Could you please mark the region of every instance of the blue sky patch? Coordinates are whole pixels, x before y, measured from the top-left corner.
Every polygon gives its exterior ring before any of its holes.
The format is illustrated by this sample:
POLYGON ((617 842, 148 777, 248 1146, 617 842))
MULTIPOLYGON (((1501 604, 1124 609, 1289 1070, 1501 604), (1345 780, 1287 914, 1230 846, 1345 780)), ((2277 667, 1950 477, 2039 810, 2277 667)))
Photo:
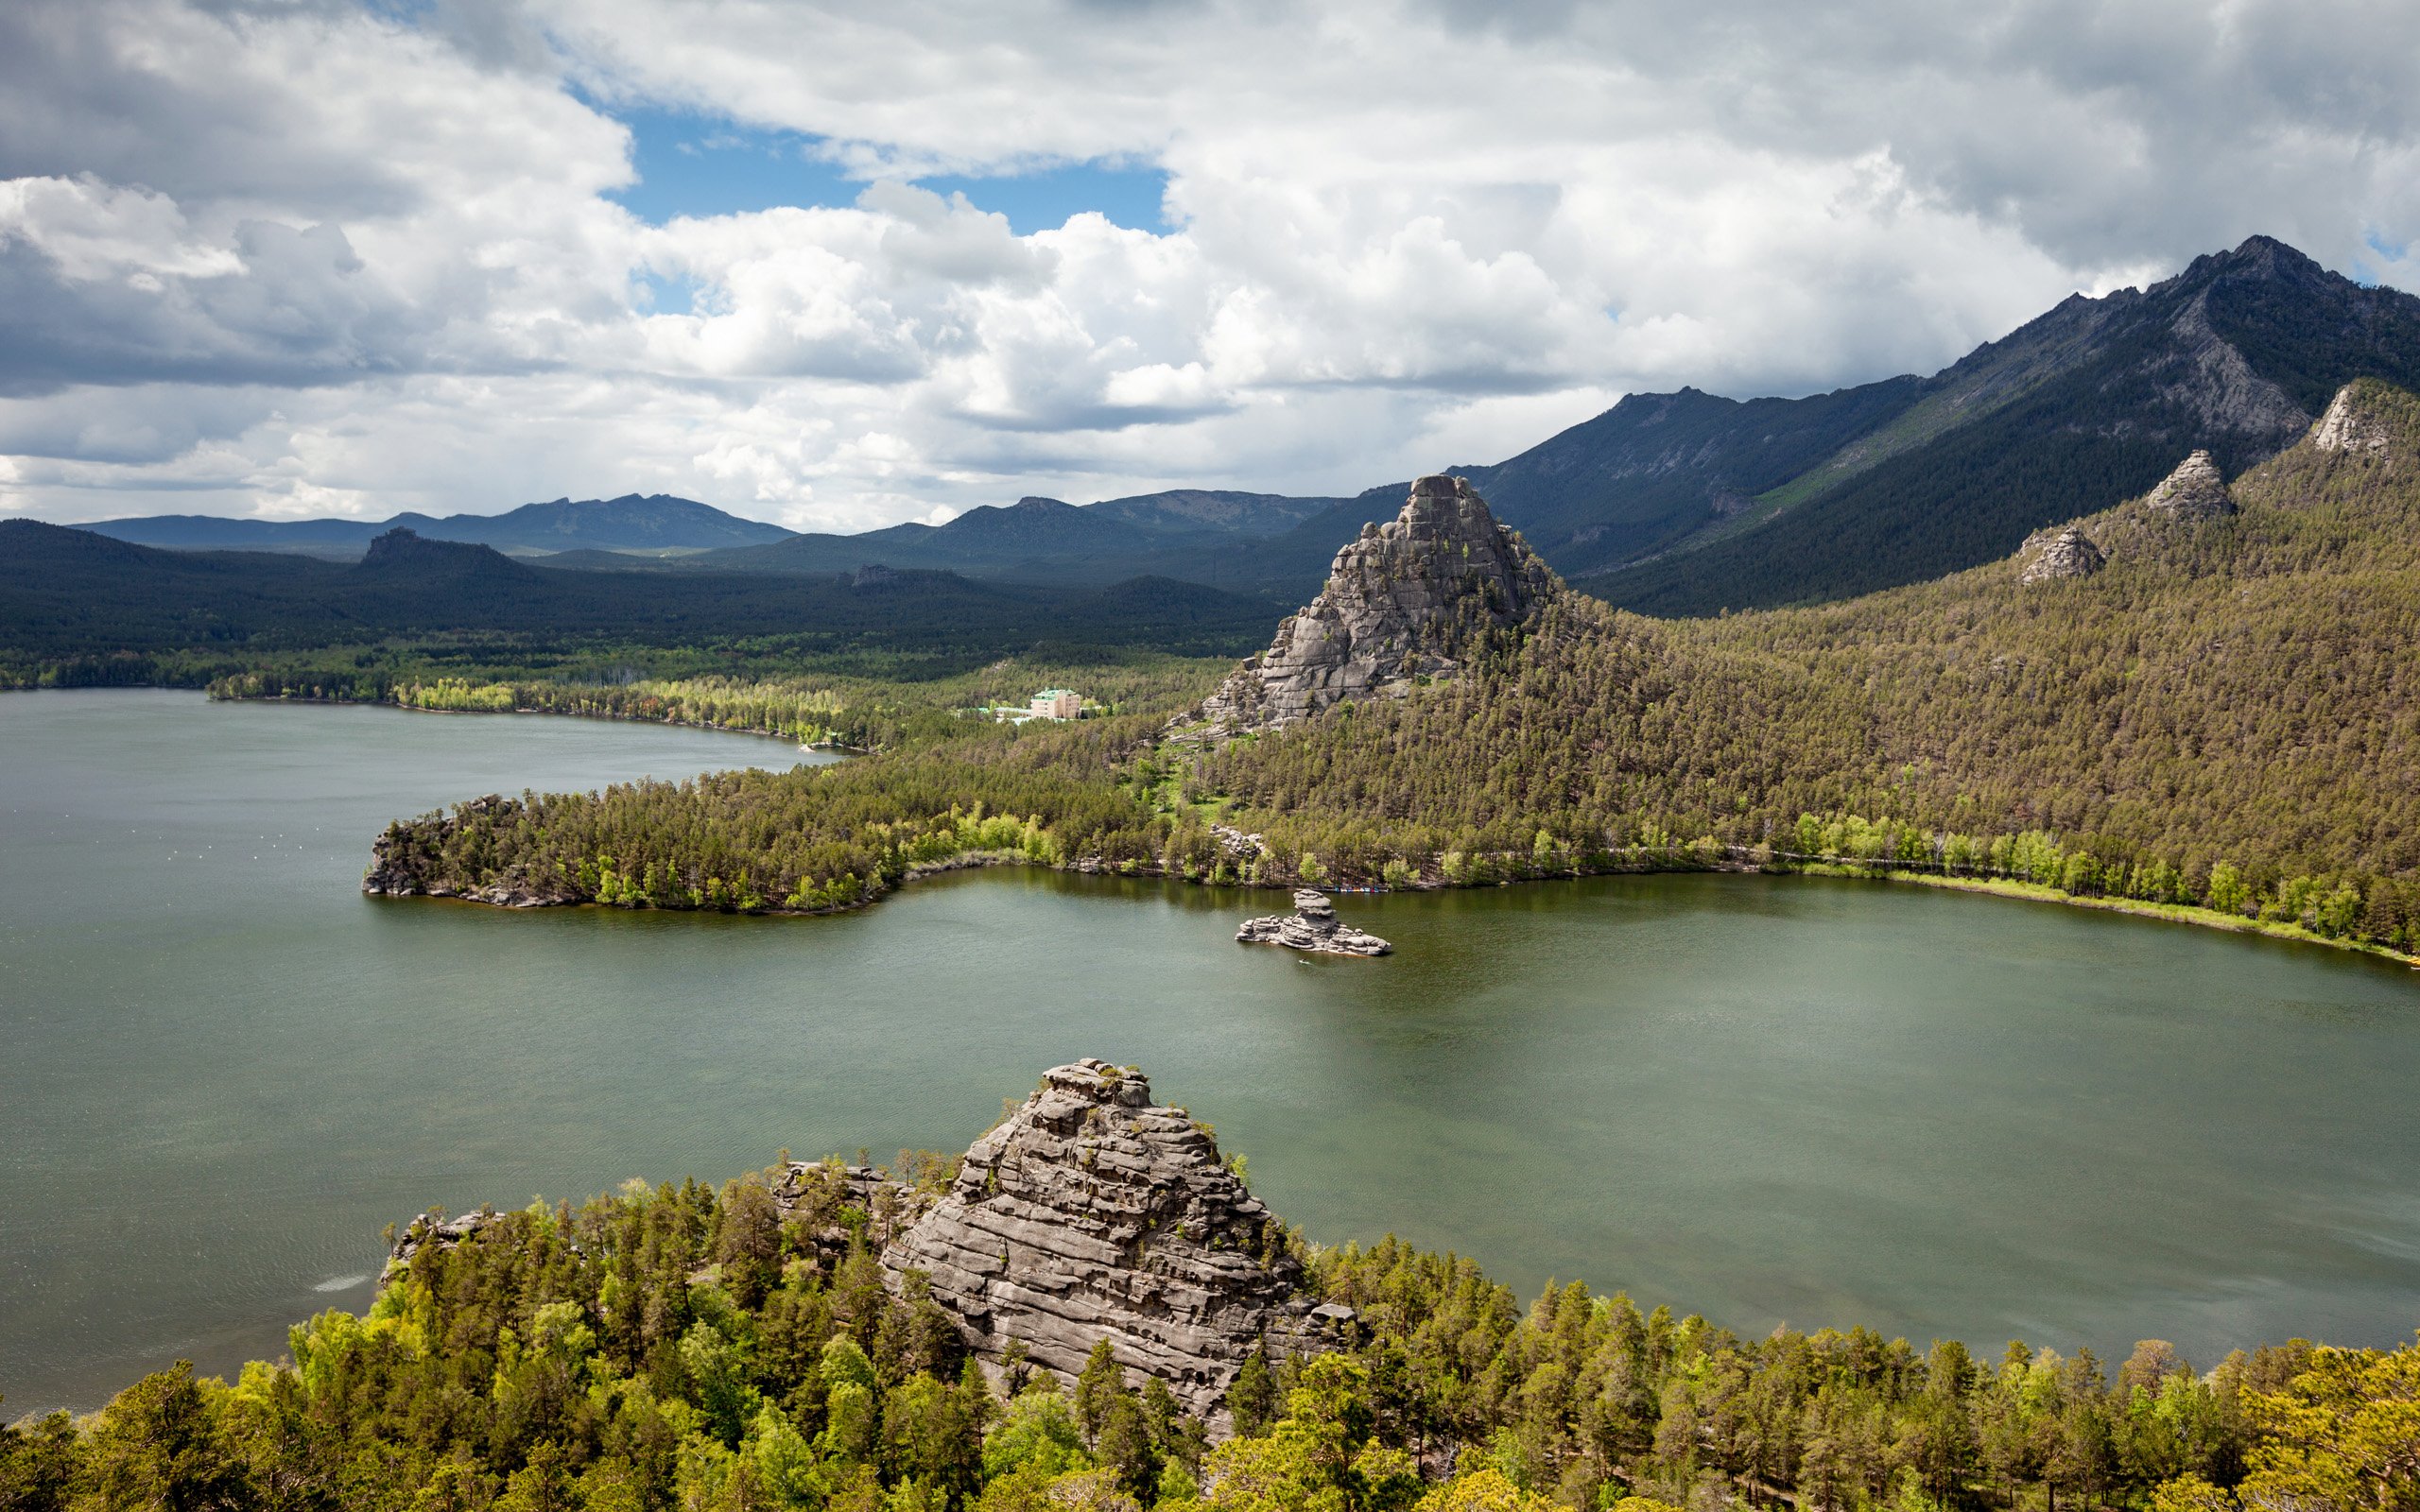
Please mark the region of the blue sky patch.
POLYGON ((918 180, 921 186, 941 194, 962 193, 977 208, 1007 215, 1013 232, 1022 235, 1063 226, 1074 214, 1097 211, 1117 226, 1158 232, 1167 227, 1161 208, 1169 175, 1150 167, 1112 167, 1087 162, 1022 174, 983 177, 942 176, 918 180))
MULTIPOLYGON (((717 115, 654 106, 608 107, 590 102, 631 129, 636 183, 608 196, 642 218, 659 226, 679 215, 702 216, 760 211, 779 206, 844 207, 854 204, 866 184, 816 155, 822 140, 807 134, 735 125, 717 115)), ((940 194, 961 193, 977 208, 1005 215, 1017 235, 1057 228, 1077 213, 1096 211, 1121 227, 1157 232, 1165 228, 1161 206, 1168 176, 1158 168, 1083 162, 1016 174, 931 177, 917 182, 940 194)))
POLYGON ((666 276, 649 270, 639 270, 632 275, 642 292, 637 306, 641 314, 704 315, 722 312, 700 308, 697 301, 702 287, 689 275, 666 276))

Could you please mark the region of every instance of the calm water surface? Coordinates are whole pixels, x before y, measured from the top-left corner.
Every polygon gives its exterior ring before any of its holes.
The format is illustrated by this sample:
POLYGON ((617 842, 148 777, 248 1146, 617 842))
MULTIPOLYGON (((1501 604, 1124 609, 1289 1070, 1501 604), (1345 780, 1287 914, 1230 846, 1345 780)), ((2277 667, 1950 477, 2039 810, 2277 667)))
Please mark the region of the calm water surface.
POLYGON ((760 920, 363 900, 354 889, 378 825, 453 798, 796 760, 775 742, 608 723, 205 702, 188 695, 108 692, 0 696, 0 1385, 9 1414, 52 1401, 82 1406, 181 1354, 215 1371, 282 1349, 285 1325, 320 1308, 366 1303, 384 1224, 424 1208, 592 1194, 630 1177, 727 1177, 774 1154, 963 1146, 1047 1065, 1086 1054, 1138 1064, 1249 1158, 1255 1191, 1321 1240, 1404 1236, 1472 1254, 1520 1290, 1575 1276, 1749 1331, 1864 1322, 1917 1340, 1956 1335, 1992 1353, 2009 1337, 2118 1354, 2138 1336, 2168 1337, 2204 1365, 2231 1346, 2299 1334, 2386 1345, 2420 1325, 2420 973, 2340 954, 2072 910, 1867 884, 1738 876, 1623 879, 1342 902, 1345 915, 1397 943, 1385 961, 1312 961, 1233 944, 1233 924, 1274 897, 1011 871, 955 875, 846 918, 760 920))

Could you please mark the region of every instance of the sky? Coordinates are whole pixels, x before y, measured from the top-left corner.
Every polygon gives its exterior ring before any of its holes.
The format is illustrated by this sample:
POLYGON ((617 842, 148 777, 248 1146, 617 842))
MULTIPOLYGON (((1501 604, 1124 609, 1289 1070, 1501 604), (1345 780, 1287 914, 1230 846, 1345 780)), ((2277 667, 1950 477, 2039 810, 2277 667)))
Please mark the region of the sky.
POLYGON ((2420 9, 2404 0, 1886 0, 1672 5, 1635 0, 11 0, 0 9, 0 511, 69 522, 163 512, 297 517, 500 511, 530 500, 668 491, 799 529, 859 530, 1039 493, 1080 502, 1179 485, 1324 494, 1511 455, 1639 389, 1797 395, 1942 366, 2066 297, 2152 282, 2256 232, 2279 236, 2347 276, 2420 290, 2420 9))

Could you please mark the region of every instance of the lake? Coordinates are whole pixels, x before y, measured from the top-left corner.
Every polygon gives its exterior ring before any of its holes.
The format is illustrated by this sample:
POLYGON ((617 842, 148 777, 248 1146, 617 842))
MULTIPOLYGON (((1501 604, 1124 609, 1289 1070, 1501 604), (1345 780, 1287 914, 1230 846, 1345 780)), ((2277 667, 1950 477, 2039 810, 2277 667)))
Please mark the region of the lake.
POLYGON ((386 1224, 424 1209, 587 1195, 628 1178, 723 1177, 797 1154, 963 1147, 1049 1065, 1088 1054, 1138 1066, 1248 1158, 1254 1191, 1318 1241, 1404 1237, 1473 1255, 1527 1297, 1550 1276, 1700 1312, 1740 1332, 1862 1323, 1918 1341, 1955 1335, 1993 1358, 2009 1337, 2121 1358, 2135 1338, 2167 1337, 2204 1367, 2230 1347, 2294 1336, 2392 1345, 2420 1323, 2420 973, 2369 957, 2071 909, 1873 883, 1727 875, 1629 878, 1339 901, 1344 919, 1395 941, 1391 958, 1321 961, 1233 943, 1234 925, 1284 896, 1025 871, 951 874, 852 916, 756 919, 362 899, 356 885, 380 825, 461 797, 799 761, 794 747, 752 737, 579 720, 206 701, 163 691, 0 696, 0 1384, 9 1416, 57 1402, 83 1408, 179 1355, 216 1372, 282 1351, 285 1327, 321 1308, 366 1305, 386 1224))

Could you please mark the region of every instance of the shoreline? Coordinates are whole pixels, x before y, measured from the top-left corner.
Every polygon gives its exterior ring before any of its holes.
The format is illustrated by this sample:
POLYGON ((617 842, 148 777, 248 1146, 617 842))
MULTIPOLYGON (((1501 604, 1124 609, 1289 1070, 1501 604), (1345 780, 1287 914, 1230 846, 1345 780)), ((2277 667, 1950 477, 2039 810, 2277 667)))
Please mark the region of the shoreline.
MULTIPOLYGON (((2069 894, 2054 887, 2010 878, 1947 875, 1834 859, 1798 856, 1779 865, 1756 860, 1755 848, 1733 846, 1718 861, 1669 865, 1634 850, 1631 862, 1545 876, 1511 878, 1485 884, 1416 883, 1409 886, 1322 886, 1329 893, 1367 895, 1558 881, 1598 875, 1664 874, 1717 870, 1773 875, 1797 874, 1898 883, 2089 909, 2367 954, 2420 970, 2420 957, 2374 942, 2325 936, 2297 924, 2261 920, 2195 905, 2069 894)), ((795 743, 786 736, 749 727, 675 719, 530 708, 493 711, 428 709, 385 700, 310 698, 288 695, 222 697, 203 692, 209 701, 383 708, 407 713, 525 715, 647 724, 750 736, 790 744, 800 751, 873 755, 873 751, 834 742, 795 743)), ((1208 880, 1171 874, 1156 864, 1126 870, 1097 863, 1041 863, 1018 853, 990 852, 912 866, 893 886, 853 902, 809 909, 767 908, 753 912, 771 917, 820 917, 869 908, 917 879, 950 871, 1003 866, 1035 866, 1084 875, 1123 875, 1210 886, 1208 880)), ((444 898, 491 907, 582 906, 619 907, 588 900, 499 901, 448 893, 400 895, 444 898)), ((1303 885, 1299 882, 1236 882, 1223 885, 1283 890, 1303 885)), ((717 910, 658 909, 662 912, 697 912, 717 910)))
POLYGON ((708 730, 770 740, 792 746, 800 751, 832 751, 868 755, 866 750, 831 742, 799 743, 787 735, 752 727, 668 718, 650 718, 608 713, 515 707, 511 709, 447 709, 428 708, 383 699, 345 699, 276 695, 224 696, 195 689, 209 702, 238 704, 291 704, 321 707, 383 709, 405 713, 481 717, 523 716, 644 724, 667 728, 708 730))
POLYGON ((2420 958, 2374 942, 2325 936, 2297 924, 2261 920, 2190 904, 2169 904, 2138 900, 2072 895, 2042 885, 2003 878, 1941 876, 1894 870, 1876 871, 1851 866, 1826 865, 1797 868, 1775 868, 1773 871, 1801 870, 1812 875, 1906 883, 1947 890, 1979 893, 2022 901, 2059 904, 2270 938, 2374 955, 2420 970, 2420 958))
MULTIPOLYGON (((1750 848, 1733 848, 1737 853, 1710 863, 1673 865, 1646 860, 1555 874, 1479 884, 1421 883, 1407 886, 1321 886, 1328 894, 1368 897, 1400 893, 1429 893, 1577 881, 1599 876, 1644 876, 1718 873, 1812 877, 1910 885, 2111 913, 2362 954, 2420 970, 2420 958, 2371 941, 2325 936, 2297 924, 2266 921, 2191 905, 2068 894, 2042 885, 2003 878, 1945 876, 1835 862, 1760 864, 1750 857, 1750 848)), ((746 911, 751 917, 812 918, 856 912, 872 908, 914 883, 948 873, 1001 868, 1028 868, 1073 875, 1155 881, 1191 886, 1285 891, 1307 885, 1297 882, 1212 881, 1170 873, 1157 865, 1126 869, 1096 862, 1045 863, 1018 851, 983 851, 914 865, 891 886, 849 902, 806 909, 773 907, 746 911)), ((591 907, 669 914, 743 912, 738 910, 638 907, 583 900, 499 900, 455 894, 374 894, 378 897, 441 899, 493 908, 591 907)))

